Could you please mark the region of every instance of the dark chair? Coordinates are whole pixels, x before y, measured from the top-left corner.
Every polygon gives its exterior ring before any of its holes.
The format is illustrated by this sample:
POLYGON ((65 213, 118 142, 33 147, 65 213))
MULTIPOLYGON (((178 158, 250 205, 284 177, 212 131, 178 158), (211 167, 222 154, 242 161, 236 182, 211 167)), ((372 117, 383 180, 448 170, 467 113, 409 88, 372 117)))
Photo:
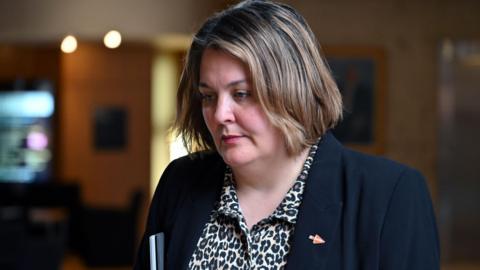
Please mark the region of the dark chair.
POLYGON ((133 194, 131 198, 129 207, 124 209, 84 207, 81 211, 81 255, 88 266, 100 267, 103 266, 129 266, 133 264, 137 226, 137 221, 139 216, 139 212, 143 197, 143 193, 139 191, 133 194))
POLYGON ((70 207, 77 198, 78 187, 67 185, 53 184, 24 184, 0 183, 0 269, 19 270, 35 269, 42 270, 51 270, 60 269, 61 263, 67 247, 67 237, 69 229, 70 207), (33 213, 43 213, 41 218, 36 217, 33 213))
MULTIPOLYGON (((51 270, 60 269, 61 263, 65 252, 66 246, 67 223, 65 221, 47 222, 38 222, 26 220, 22 217, 13 219, 5 218, 0 219, 0 269, 17 270, 27 270, 31 269, 46 270, 51 270)), ((5 211, 4 207, 1 211, 5 211)))
MULTIPOLYGON (((23 220, 15 219, 6 219, 2 218, 0 221, 0 269, 20 269, 19 263, 20 264, 24 256, 24 250, 26 245, 27 239, 27 235, 26 224, 23 220)), ((0 209, 0 216, 3 211, 4 210, 0 209)))

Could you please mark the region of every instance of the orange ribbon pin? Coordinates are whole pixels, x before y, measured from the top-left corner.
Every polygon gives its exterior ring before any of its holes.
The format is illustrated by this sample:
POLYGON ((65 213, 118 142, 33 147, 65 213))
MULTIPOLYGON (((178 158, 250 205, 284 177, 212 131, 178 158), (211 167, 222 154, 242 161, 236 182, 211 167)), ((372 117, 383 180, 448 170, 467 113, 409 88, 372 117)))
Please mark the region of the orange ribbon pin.
POLYGON ((313 235, 309 235, 308 239, 312 240, 312 243, 315 244, 324 244, 325 242, 325 240, 317 234, 316 233, 313 237, 313 235))

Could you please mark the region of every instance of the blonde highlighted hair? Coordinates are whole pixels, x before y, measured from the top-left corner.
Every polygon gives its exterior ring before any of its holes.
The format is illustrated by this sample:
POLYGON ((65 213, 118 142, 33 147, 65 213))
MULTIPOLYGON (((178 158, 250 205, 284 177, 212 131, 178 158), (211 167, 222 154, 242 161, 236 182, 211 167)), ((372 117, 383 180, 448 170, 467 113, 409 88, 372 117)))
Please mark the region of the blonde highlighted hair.
POLYGON ((342 116, 342 104, 341 95, 320 52, 320 47, 312 31, 305 20, 298 12, 288 5, 266 1, 250 0, 244 1, 209 18, 195 35, 187 55, 186 62, 183 70, 177 95, 177 117, 174 127, 182 136, 185 145, 190 152, 201 150, 215 150, 215 145, 203 119, 201 101, 198 90, 200 67, 203 53, 207 48, 220 50, 229 53, 244 62, 249 69, 252 86, 259 103, 269 119, 284 135, 285 145, 289 154, 295 155, 312 144, 329 129, 334 127, 342 116))

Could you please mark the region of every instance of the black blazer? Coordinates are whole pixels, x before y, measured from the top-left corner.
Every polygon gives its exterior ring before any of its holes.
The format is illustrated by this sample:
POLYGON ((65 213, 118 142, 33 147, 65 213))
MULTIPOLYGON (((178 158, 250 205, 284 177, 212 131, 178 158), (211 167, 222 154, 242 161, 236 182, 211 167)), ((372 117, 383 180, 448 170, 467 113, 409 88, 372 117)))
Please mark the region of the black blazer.
MULTIPOLYGON (((439 269, 439 246, 436 225, 430 197, 424 179, 417 171, 389 160, 362 154, 346 149, 328 132, 321 141, 307 179, 302 203, 300 207, 286 270, 316 269, 333 270, 341 269, 348 270, 360 269, 371 270, 379 269, 390 270, 420 270, 439 269), (314 245, 308 236, 319 234, 326 242, 320 245, 314 245)), ((134 269, 149 269, 148 236, 158 232, 165 232, 165 270, 186 269, 203 229, 209 218, 222 187, 225 165, 220 156, 214 153, 198 155, 194 159, 186 157, 173 161, 167 168, 162 176, 152 201, 145 234, 139 248, 137 260, 134 269)))

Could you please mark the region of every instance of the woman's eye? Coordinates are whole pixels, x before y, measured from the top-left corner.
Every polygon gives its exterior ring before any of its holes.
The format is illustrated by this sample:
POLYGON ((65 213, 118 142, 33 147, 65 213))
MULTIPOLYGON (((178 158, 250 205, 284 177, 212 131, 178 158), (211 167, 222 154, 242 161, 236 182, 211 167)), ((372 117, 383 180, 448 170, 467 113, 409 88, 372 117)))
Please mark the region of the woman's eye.
POLYGON ((234 93, 234 97, 237 99, 244 99, 250 97, 251 95, 249 91, 237 91, 234 93))
POLYGON ((213 94, 205 93, 200 93, 200 95, 202 102, 209 102, 213 100, 214 100, 215 96, 213 94))

